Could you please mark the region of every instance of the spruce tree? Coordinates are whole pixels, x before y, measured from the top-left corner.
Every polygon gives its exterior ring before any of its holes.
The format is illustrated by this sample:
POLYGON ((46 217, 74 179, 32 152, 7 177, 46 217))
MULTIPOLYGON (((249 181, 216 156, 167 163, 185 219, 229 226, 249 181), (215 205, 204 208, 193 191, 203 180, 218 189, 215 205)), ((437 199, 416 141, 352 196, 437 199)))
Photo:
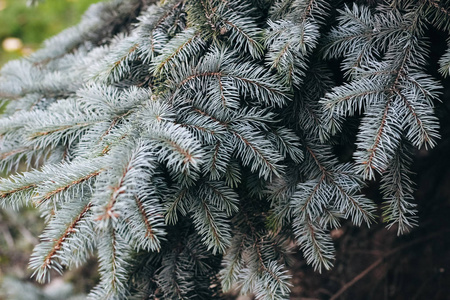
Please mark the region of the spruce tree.
MULTIPOLYGON (((290 253, 300 248, 307 263, 319 272, 333 267, 334 246, 329 233, 347 219, 357 226, 371 224, 377 219, 377 205, 360 191, 369 180, 378 180, 383 198, 382 219, 401 235, 418 224, 410 168, 414 149, 433 147, 439 140, 439 123, 434 111, 434 102, 440 98, 441 82, 426 72, 430 47, 427 36, 430 28, 450 32, 450 0, 331 1, 319 0, 188 0, 113 0, 92 5, 79 24, 44 42, 43 48, 24 59, 7 63, 0 72, 0 97, 5 106, 0 122, 0 168, 12 174, 0 181, 0 202, 3 207, 37 206, 47 224, 29 262, 37 281, 47 281, 51 270, 61 271, 82 265, 91 255, 98 258, 101 281, 89 294, 90 299, 221 299, 224 293, 237 286, 242 294, 254 293, 257 299, 289 299, 290 283, 289 269, 290 253), (353 157, 346 159, 336 153, 336 146, 348 146, 355 137, 353 157), (340 61, 340 84, 329 61, 340 61), (17 173, 19 165, 28 169, 17 173)), ((450 49, 439 61, 443 78, 450 73, 450 49)))

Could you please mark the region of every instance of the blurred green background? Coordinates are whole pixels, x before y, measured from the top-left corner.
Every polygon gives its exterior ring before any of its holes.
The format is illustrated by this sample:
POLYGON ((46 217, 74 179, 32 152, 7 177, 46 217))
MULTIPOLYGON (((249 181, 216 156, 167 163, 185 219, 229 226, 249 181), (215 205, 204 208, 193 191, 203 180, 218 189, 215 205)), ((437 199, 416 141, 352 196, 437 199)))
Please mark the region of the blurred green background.
POLYGON ((24 55, 28 55, 40 45, 45 39, 54 35, 66 28, 75 24, 80 20, 82 13, 92 4, 101 0, 46 0, 36 6, 31 7, 27 5, 27 0, 0 0, 0 40, 1 44, 0 51, 0 66, 9 60, 18 58, 24 55))

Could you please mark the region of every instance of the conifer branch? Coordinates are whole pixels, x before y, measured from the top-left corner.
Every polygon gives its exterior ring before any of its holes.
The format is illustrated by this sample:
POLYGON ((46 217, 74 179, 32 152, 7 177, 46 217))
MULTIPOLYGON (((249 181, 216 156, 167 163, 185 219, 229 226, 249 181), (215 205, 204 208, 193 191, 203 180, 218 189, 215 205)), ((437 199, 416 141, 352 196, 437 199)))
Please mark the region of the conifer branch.
MULTIPOLYGON (((92 5, 79 24, 54 37, 28 59, 7 63, 0 72, 0 102, 6 106, 0 120, 0 171, 22 170, 22 166, 35 169, 0 180, 0 206, 17 208, 34 202, 48 223, 29 265, 40 282, 49 276, 49 269, 60 271, 81 265, 95 253, 99 261, 100 280, 87 299, 165 298, 170 299, 216 299, 236 285, 242 293, 253 293, 258 300, 288 300, 291 280, 287 268, 293 238, 310 266, 319 271, 332 268, 335 251, 329 230, 341 227, 341 219, 350 219, 354 225, 371 224, 375 218, 376 205, 362 193, 365 180, 378 180, 384 203, 382 217, 388 228, 395 227, 400 235, 418 224, 410 170, 415 148, 434 147, 439 139, 439 119, 433 102, 441 98, 441 83, 426 72, 430 54, 426 36, 435 31, 450 31, 448 0, 394 0, 387 4, 349 5, 321 0, 284 0, 276 1, 170 0, 154 6, 155 0, 118 0, 92 5), (344 83, 338 87, 334 79, 343 77, 344 83), (354 148, 353 161, 347 155, 354 148)), ((450 49, 439 60, 441 75, 448 76, 450 68, 450 49)))
POLYGON ((66 184, 51 191, 49 191, 42 195, 39 195, 38 198, 39 200, 35 199, 35 202, 38 207, 40 205, 52 198, 56 196, 57 194, 62 193, 75 186, 83 183, 90 180, 92 178, 99 175, 103 170, 99 170, 91 173, 83 177, 76 180, 70 182, 66 184))
POLYGON ((60 250, 64 242, 70 234, 76 231, 76 227, 80 221, 92 207, 92 203, 89 202, 83 210, 78 216, 68 227, 64 233, 60 236, 58 240, 55 241, 53 246, 52 246, 51 250, 44 259, 44 263, 41 267, 41 269, 48 269, 52 262, 53 257, 54 257, 58 250, 60 250))
MULTIPOLYGON (((92 207, 92 203, 88 202, 87 204, 77 205, 78 210, 74 216, 67 216, 71 219, 68 223, 61 220, 55 219, 51 222, 49 224, 42 238, 41 244, 38 244, 35 248, 30 263, 30 268, 34 269, 34 272, 32 276, 36 276, 36 278, 39 282, 43 282, 47 279, 49 279, 49 270, 54 269, 60 273, 62 272, 62 266, 56 260, 63 249, 69 241, 70 237, 79 231, 82 223, 88 216, 88 214, 92 207), (55 231, 55 228, 51 228, 51 224, 61 229, 55 231)), ((65 260, 60 258, 58 259, 63 261, 65 260)))

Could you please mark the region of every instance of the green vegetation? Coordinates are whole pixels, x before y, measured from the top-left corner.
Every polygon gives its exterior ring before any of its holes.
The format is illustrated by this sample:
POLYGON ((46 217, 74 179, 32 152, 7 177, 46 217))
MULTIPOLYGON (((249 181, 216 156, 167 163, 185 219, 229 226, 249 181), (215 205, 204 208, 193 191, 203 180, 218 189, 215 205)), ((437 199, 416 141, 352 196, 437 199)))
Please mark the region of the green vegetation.
MULTIPOLYGON (((7 63, 0 71, 0 100, 8 103, 0 119, 0 169, 11 174, 0 182, 0 208, 11 209, 36 206, 46 224, 28 264, 38 282, 45 283, 59 273, 76 272, 82 264, 99 273, 86 290, 88 299, 226 300, 230 291, 253 295, 255 300, 288 300, 297 283, 292 261, 302 256, 304 270, 332 272, 339 261, 334 239, 344 235, 354 240, 349 224, 364 228, 382 223, 400 235, 433 227, 421 219, 424 203, 415 199, 415 178, 424 174, 415 162, 419 152, 434 157, 439 146, 449 141, 450 127, 440 116, 450 109, 441 109, 450 70, 450 46, 434 52, 450 34, 450 0, 323 1, 319 0, 163 0, 111 0, 91 6, 79 24, 51 38, 28 58, 7 63)), ((424 241, 419 239, 391 249, 348 283, 338 280, 323 299, 338 299, 353 283, 394 254, 424 241)), ((48 286, 25 299, 68 299, 60 293, 56 298, 45 294, 48 286)), ((382 297, 392 299, 424 299, 421 286, 412 297, 382 297)), ((3 285, 10 300, 15 286, 5 279, 3 285)), ((436 225, 432 236, 449 232, 436 225)), ((90 276, 78 275, 71 281, 75 284, 90 276)), ((450 151, 436 156, 443 164, 450 151)), ((445 271, 448 261, 435 266, 445 271)), ((374 235, 377 244, 389 242, 374 235)), ((362 296, 343 299, 381 299, 362 296)), ((386 289, 392 290, 395 274, 386 289)), ((10 39, 12 47, 21 41, 10 39)), ((450 207, 440 202, 438 209, 450 207)))
POLYGON ((99 0, 49 0, 42 2, 39 6, 29 7, 26 0, 0 0, 0 40, 2 43, 5 39, 13 37, 20 39, 23 43, 23 47, 15 51, 9 52, 5 51, 2 46, 0 50, 0 64, 4 64, 8 60, 15 59, 35 49, 47 38, 78 22, 82 13, 86 10, 89 5, 99 0))

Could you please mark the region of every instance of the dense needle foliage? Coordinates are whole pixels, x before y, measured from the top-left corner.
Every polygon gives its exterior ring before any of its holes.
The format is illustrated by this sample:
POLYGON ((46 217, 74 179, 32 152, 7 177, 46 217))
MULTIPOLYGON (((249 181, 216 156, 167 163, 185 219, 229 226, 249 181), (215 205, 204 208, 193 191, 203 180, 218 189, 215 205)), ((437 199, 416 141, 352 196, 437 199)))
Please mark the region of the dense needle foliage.
MULTIPOLYGON (((428 28, 450 31, 450 0, 352 2, 313 0, 169 0, 158 3, 148 0, 115 0, 93 5, 79 24, 46 41, 43 48, 28 58, 8 63, 0 73, 0 98, 5 100, 6 110, 0 121, 0 167, 13 174, 0 182, 0 204, 7 207, 37 206, 48 224, 29 262, 37 281, 49 279, 50 270, 62 271, 83 264, 92 254, 98 256, 101 281, 90 293, 89 299, 220 299, 222 294, 235 286, 243 293, 254 293, 257 299, 289 299, 289 256, 297 244, 309 264, 319 272, 333 266, 334 248, 329 232, 347 218, 358 226, 376 221, 377 205, 360 192, 367 180, 379 180, 384 201, 382 216, 387 225, 402 234, 417 224, 410 169, 413 149, 434 147, 439 137, 439 125, 432 106, 440 95, 440 82, 425 72, 430 45, 427 39, 428 28), (357 132, 352 160, 344 161, 336 155, 335 145, 347 145, 353 132, 357 132), (336 84, 328 67, 329 59, 340 59, 344 84, 336 84), (30 169, 23 173, 13 172, 23 163, 30 169), (348 118, 359 121, 357 130, 353 130, 348 118)), ((450 72, 450 49, 440 60, 440 72, 444 77, 450 72)))

